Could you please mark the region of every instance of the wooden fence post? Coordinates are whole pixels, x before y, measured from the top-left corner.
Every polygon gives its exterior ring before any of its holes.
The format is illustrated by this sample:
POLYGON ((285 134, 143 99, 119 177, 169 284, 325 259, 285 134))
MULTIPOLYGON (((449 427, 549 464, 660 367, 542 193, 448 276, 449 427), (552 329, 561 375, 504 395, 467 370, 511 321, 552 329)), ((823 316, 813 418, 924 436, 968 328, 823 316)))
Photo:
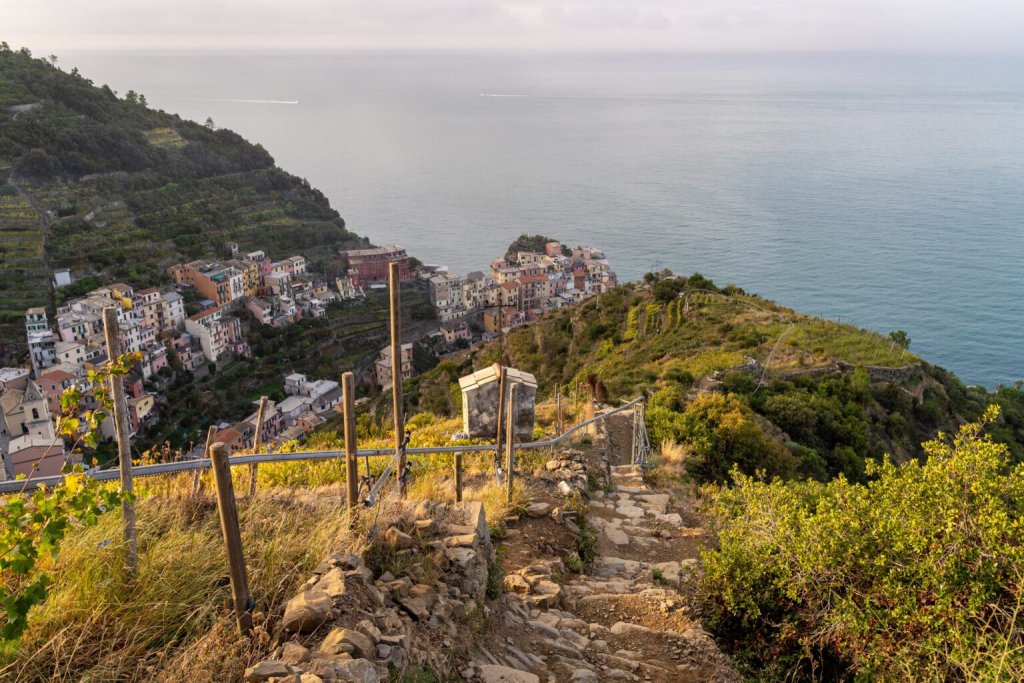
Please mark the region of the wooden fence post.
MULTIPOLYGON (((586 386, 586 394, 583 417, 582 415, 582 421, 592 420, 595 416, 595 409, 594 388, 588 383, 586 386)), ((586 433, 593 436, 597 434, 596 424, 591 424, 586 429, 586 433)))
POLYGON ((463 483, 462 478, 463 474, 462 470, 463 466, 461 452, 456 452, 454 456, 455 495, 456 502, 462 502, 463 498, 463 483))
MULTIPOLYGON (((259 405, 255 429, 253 450, 254 454, 259 453, 262 440, 263 425, 268 401, 268 396, 262 396, 259 405)), ((251 463, 249 470, 249 477, 248 496, 253 497, 256 492, 258 465, 257 463, 251 463)))
POLYGON ((406 493, 405 471, 407 459, 404 448, 404 421, 402 361, 401 345, 401 300, 400 296, 401 276, 400 263, 391 261, 389 269, 390 318, 391 364, 395 449, 400 455, 397 474, 400 479, 400 496, 404 497, 406 493))
POLYGON ((505 437, 504 418, 506 387, 506 382, 507 378, 505 365, 499 366, 497 409, 496 422, 496 467, 503 462, 502 455, 502 448, 505 437))
POLYGON ((231 590, 238 628, 243 635, 247 635, 252 629, 252 616, 249 610, 250 598, 237 509, 226 445, 220 441, 211 447, 211 462, 216 490, 219 516, 227 553, 231 590))
POLYGON ((506 464, 507 476, 506 480, 507 492, 507 500, 511 502, 513 495, 514 477, 515 455, 514 441, 515 439, 515 399, 517 384, 514 383, 509 386, 508 395, 509 393, 506 415, 507 434, 506 437, 506 464))
POLYGON ((351 371, 342 374, 343 429, 346 458, 346 476, 347 504, 348 508, 351 512, 356 508, 358 501, 358 473, 354 391, 354 375, 351 371))
POLYGON ((556 395, 556 432, 559 436, 563 431, 562 418, 561 395, 561 387, 559 384, 556 395))
MULTIPOLYGON (((109 379, 112 400, 119 462, 121 489, 125 497, 122 502, 126 565, 131 576, 136 576, 138 571, 138 555, 136 531, 136 512, 133 497, 134 492, 130 446, 128 431, 127 405, 123 379, 112 375, 109 379)), ((121 354, 117 310, 114 306, 103 309, 104 330, 108 356, 112 367, 121 354)))
MULTIPOLYGON (((203 456, 207 459, 211 459, 211 448, 214 442, 214 439, 217 432, 217 428, 211 425, 208 430, 203 456)), ((192 492, 193 496, 198 495, 201 487, 201 472, 198 468, 194 473, 193 478, 193 487, 192 492)))

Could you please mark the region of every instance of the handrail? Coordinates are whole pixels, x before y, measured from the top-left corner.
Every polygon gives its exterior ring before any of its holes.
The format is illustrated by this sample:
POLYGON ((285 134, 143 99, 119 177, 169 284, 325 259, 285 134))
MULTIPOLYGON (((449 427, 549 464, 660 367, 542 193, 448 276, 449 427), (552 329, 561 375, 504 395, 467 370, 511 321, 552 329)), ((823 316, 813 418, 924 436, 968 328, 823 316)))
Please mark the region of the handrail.
MULTIPOLYGON (((326 460, 345 456, 345 451, 341 450, 263 454, 252 454, 233 456, 228 459, 230 466, 308 460, 326 460)), ((133 478, 178 473, 207 469, 211 466, 208 458, 135 466, 132 472, 133 478)), ((641 396, 619 407, 571 427, 560 435, 547 440, 514 444, 515 450, 550 447, 557 445, 579 430, 591 424, 628 409, 646 399, 641 396)), ((0 494, 34 490, 42 486, 53 486, 63 481, 65 474, 33 478, 27 481, 17 479, 0 482, 0 494)), ((496 446, 492 444, 480 445, 448 446, 407 448, 406 453, 412 455, 493 452, 496 446)), ((84 474, 98 481, 110 481, 118 479, 120 474, 118 469, 88 470, 84 474)), ((393 455, 395 448, 357 449, 357 457, 393 455)))

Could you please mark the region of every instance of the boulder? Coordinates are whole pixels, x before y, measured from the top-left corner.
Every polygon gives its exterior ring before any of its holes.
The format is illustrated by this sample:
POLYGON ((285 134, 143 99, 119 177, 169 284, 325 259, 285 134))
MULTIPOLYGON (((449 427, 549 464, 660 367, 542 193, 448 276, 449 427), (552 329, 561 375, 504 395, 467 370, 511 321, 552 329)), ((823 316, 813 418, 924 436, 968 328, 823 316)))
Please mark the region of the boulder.
POLYGON ((295 665, 300 665, 310 661, 311 659, 310 651, 305 647, 298 643, 293 641, 288 641, 283 646, 280 660, 288 664, 295 665))
POLYGON ((488 664, 479 667, 479 676, 482 683, 540 683, 540 679, 537 675, 505 666, 488 664))
POLYGON ((457 535, 449 537, 445 540, 445 545, 448 547, 476 548, 478 544, 478 538, 475 533, 469 534, 457 535))
POLYGON ((620 621, 613 624, 610 628, 610 632, 614 635, 624 635, 638 633, 647 633, 652 632, 650 628, 640 625, 620 621))
POLYGON ((477 553, 473 549, 457 547, 447 549, 445 555, 455 565, 461 569, 466 570, 477 558, 477 553))
POLYGON ((380 630, 374 623, 367 619, 359 621, 356 626, 356 630, 365 635, 375 644, 379 643, 382 637, 382 634, 380 630))
POLYGON ((335 667, 340 679, 344 681, 350 681, 354 683, 379 683, 379 677, 375 668, 371 662, 365 659, 354 659, 350 661, 337 663, 335 667))
POLYGON ((364 566, 364 561, 359 555, 347 552, 333 554, 329 560, 332 565, 337 566, 345 570, 357 569, 364 566))
POLYGON ((315 589, 305 591, 294 597, 287 603, 282 621, 282 625, 285 631, 300 633, 312 631, 325 622, 332 616, 332 598, 322 590, 315 589))
POLYGON ((517 594, 524 595, 529 593, 530 587, 526 580, 521 575, 515 574, 508 574, 504 576, 503 582, 506 590, 517 594))
POLYGON ((423 598, 403 597, 400 601, 401 606, 417 621, 423 621, 429 618, 430 614, 430 610, 426 602, 423 598))
POLYGON ((670 498, 669 494, 646 494, 637 496, 640 506, 661 514, 667 513, 670 498))
POLYGON ((615 545, 629 545, 629 537, 625 532, 618 528, 609 526, 604 529, 605 536, 615 545))
POLYGON ((262 661, 254 666, 246 669, 244 675, 244 681, 247 683, 262 683, 272 678, 283 678, 291 675, 291 671, 284 662, 276 661, 262 661))
POLYGON ((415 539, 411 536, 403 532, 396 527, 390 526, 385 533, 385 539, 391 547, 398 550, 411 549, 416 545, 415 539))
POLYGON ((544 502, 535 502, 527 506, 526 510, 526 514, 531 517, 537 518, 546 516, 551 511, 551 504, 544 502))
POLYGON ((320 651, 325 654, 338 654, 342 652, 352 652, 355 656, 363 658, 371 658, 375 656, 375 645, 371 638, 360 632, 352 629, 336 628, 326 637, 320 647, 320 651))
POLYGON ((411 598, 424 600, 428 609, 432 609, 438 600, 438 595, 436 590, 429 586, 424 584, 416 584, 410 589, 409 594, 411 598))
POLYGON ((644 509, 640 507, 630 504, 619 506, 616 510, 617 514, 633 519, 637 519, 643 517, 645 513, 644 509))
POLYGON ((315 587, 324 592, 332 598, 342 596, 346 591, 346 582, 345 571, 339 567, 334 567, 324 574, 320 578, 315 587))
POLYGON ((681 567, 679 562, 671 561, 665 562, 655 563, 652 568, 652 573, 659 574, 666 583, 673 585, 678 585, 680 581, 681 571, 681 567))

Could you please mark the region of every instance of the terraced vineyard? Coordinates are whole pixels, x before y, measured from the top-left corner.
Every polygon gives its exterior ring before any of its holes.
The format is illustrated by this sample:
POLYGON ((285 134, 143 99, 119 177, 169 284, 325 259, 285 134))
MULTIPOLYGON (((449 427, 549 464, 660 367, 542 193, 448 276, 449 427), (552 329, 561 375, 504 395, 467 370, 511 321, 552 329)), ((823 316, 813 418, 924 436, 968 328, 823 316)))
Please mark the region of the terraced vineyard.
POLYGON ((0 326, 7 327, 13 324, 20 326, 26 308, 46 304, 49 300, 49 272, 45 263, 45 231, 39 214, 25 197, 15 193, 15 189, 8 185, 0 188, 8 188, 0 196, 0 326))
POLYGON ((107 86, 97 87, 74 69, 70 74, 25 53, 0 49, 0 364, 21 362, 26 346, 21 321, 27 307, 61 302, 66 292, 50 293, 51 268, 69 268, 76 279, 91 277, 93 282, 124 280, 138 287, 168 284, 167 265, 208 256, 228 256, 228 243, 236 243, 244 250, 264 249, 273 260, 302 252, 313 271, 339 272, 338 249, 367 243, 346 229, 344 220, 308 182, 280 170, 266 150, 225 129, 218 130, 147 108, 137 100, 119 99, 107 86))

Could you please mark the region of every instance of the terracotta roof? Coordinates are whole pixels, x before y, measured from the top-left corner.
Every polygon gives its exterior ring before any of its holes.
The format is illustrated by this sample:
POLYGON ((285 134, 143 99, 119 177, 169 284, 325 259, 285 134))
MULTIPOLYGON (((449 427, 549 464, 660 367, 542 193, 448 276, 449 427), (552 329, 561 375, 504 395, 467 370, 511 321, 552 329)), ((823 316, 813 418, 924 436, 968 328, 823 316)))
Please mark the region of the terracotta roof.
POLYGON ((52 382, 62 382, 71 379, 71 380, 76 379, 74 375, 58 369, 57 370, 53 370, 43 373, 39 378, 40 381, 44 379, 50 380, 52 382))
POLYGON ((228 445, 237 442, 241 442, 242 434, 231 426, 218 431, 215 437, 215 441, 224 443, 228 445))
POLYGON ((198 320, 213 314, 219 311, 221 307, 214 306, 214 307, 204 310, 190 316, 190 320, 198 320))

